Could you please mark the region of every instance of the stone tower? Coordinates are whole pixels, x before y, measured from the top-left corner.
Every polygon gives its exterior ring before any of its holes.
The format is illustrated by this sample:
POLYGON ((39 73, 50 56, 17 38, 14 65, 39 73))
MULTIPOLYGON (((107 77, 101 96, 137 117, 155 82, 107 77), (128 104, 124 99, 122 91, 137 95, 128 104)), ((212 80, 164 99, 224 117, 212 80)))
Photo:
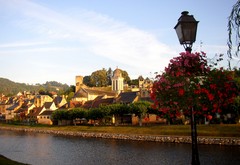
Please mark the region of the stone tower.
POLYGON ((75 92, 77 92, 83 84, 83 76, 76 76, 76 80, 75 78, 76 84, 76 88, 75 92))
POLYGON ((124 78, 122 76, 121 70, 117 68, 117 69, 114 70, 112 80, 112 91, 116 92, 117 94, 121 93, 122 90, 123 92, 124 82, 124 78))

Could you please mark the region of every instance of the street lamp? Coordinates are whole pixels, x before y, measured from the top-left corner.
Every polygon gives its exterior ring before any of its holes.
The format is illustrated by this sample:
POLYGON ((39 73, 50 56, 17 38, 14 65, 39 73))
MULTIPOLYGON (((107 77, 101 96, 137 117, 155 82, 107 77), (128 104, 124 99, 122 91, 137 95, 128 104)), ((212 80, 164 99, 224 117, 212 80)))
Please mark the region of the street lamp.
POLYGON ((183 11, 181 16, 178 20, 178 22, 176 26, 174 28, 176 31, 180 44, 183 45, 186 51, 191 52, 192 48, 192 44, 194 43, 196 39, 197 27, 199 21, 196 21, 193 15, 188 15, 189 12, 187 11, 183 11))
MULTIPOLYGON (((188 15, 189 12, 187 11, 183 11, 181 16, 178 20, 178 22, 176 26, 174 28, 176 31, 180 44, 183 45, 183 46, 187 52, 191 53, 192 49, 192 45, 195 41, 196 40, 197 26, 199 21, 196 21, 193 15, 188 15)), ((191 113, 191 129, 192 147, 192 165, 200 165, 198 150, 197 141, 197 134, 196 123, 195 119, 194 110, 192 106, 191 113)))

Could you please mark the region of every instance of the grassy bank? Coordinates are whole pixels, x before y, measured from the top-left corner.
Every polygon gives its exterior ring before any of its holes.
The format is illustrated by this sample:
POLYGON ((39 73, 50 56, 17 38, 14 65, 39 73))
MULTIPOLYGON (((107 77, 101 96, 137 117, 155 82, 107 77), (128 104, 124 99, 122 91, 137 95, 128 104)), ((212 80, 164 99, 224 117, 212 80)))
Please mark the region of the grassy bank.
MULTIPOLYGON (((16 127, 27 128, 42 129, 47 130, 68 131, 93 132, 104 133, 110 133, 127 134, 148 135, 164 135, 185 136, 190 136, 190 125, 167 125, 145 126, 141 127, 137 126, 86 126, 49 126, 45 125, 25 126, 4 124, 0 124, 0 127, 16 127)), ((199 125, 197 126, 198 136, 220 137, 240 137, 240 125, 238 124, 231 124, 227 125, 223 124, 218 124, 220 125, 199 125)))
POLYGON ((0 156, 0 164, 3 165, 27 165, 25 164, 11 160, 1 155, 0 156))

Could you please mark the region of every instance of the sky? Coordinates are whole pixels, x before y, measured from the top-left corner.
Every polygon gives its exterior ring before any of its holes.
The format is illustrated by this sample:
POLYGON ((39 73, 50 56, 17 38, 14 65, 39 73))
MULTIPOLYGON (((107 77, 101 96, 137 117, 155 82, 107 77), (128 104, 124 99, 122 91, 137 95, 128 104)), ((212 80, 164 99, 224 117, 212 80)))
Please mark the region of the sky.
MULTIPOLYGON (((0 0, 0 57, 1 61, 0 68, 0 77, 9 79, 15 82, 30 84, 43 83, 47 81, 55 81, 71 85, 75 85, 75 75, 87 76, 97 70, 106 69, 111 68, 113 70, 117 68, 127 71, 131 79, 136 79, 141 75, 144 77, 155 78, 154 72, 162 72, 172 58, 177 56, 185 50, 179 43, 174 27, 177 23, 182 11, 188 11, 199 22, 196 41, 193 46, 193 52, 205 51, 209 59, 222 52, 227 58, 227 19, 230 14, 232 7, 238 0, 203 0, 199 1, 187 0, 178 1, 174 0, 162 1, 164 0, 49 0, 0 0)), ((227 66, 226 60, 219 65, 227 66)))

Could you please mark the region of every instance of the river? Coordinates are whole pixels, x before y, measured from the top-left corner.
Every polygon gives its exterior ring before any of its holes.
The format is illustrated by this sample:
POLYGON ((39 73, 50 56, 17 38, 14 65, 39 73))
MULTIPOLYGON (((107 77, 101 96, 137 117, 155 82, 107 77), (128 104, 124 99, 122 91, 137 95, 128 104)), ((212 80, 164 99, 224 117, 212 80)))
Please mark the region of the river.
MULTIPOLYGON (((48 134, 28 132, 24 132, 0 130, 0 154, 17 161, 34 165, 103 165, 146 165, 182 165, 191 164, 191 145, 187 144, 178 144, 168 143, 131 141, 107 139, 84 138, 67 136, 60 136, 48 134)), ((240 164, 240 146, 201 145, 200 145, 199 146, 199 154, 201 165, 236 165, 240 164)))

